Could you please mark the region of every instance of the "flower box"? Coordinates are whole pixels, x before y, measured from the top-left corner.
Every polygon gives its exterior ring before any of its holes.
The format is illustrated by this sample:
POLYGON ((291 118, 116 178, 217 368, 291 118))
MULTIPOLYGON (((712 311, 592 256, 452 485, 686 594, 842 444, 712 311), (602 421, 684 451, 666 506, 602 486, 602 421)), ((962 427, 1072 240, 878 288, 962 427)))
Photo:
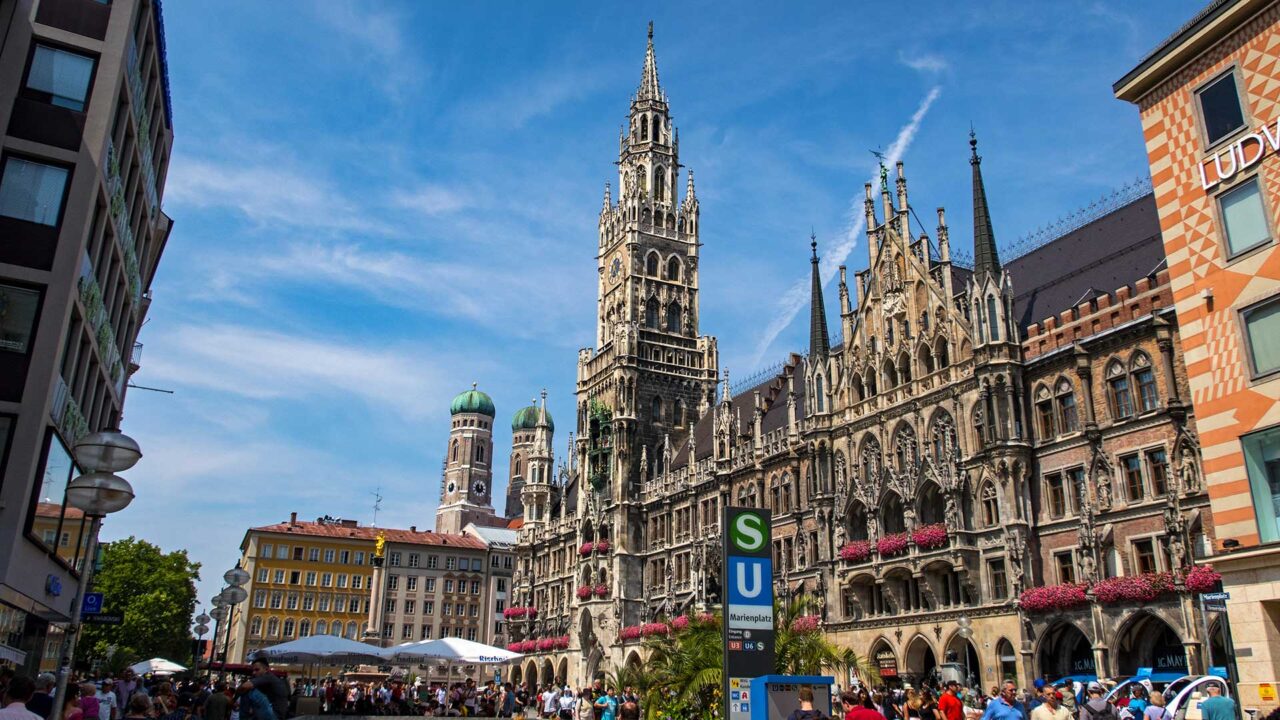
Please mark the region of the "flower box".
POLYGON ((584 585, 578 587, 576 591, 576 595, 578 599, 583 600, 590 599, 592 592, 592 586, 584 585))
POLYGON ((555 645, 555 640, 551 638, 544 638, 537 641, 537 649, 540 651, 545 651, 553 649, 555 645))
POLYGON ((602 541, 597 541, 594 545, 595 552, 603 554, 610 552, 611 547, 610 543, 606 540, 600 540, 602 541))
POLYGON ((593 542, 584 542, 579 548, 579 555, 582 557, 586 557, 590 556, 593 550, 594 546, 593 542))
POLYGON ((1209 565, 1190 567, 1185 574, 1185 583, 1189 592, 1196 593, 1213 592, 1223 577, 1209 565))
POLYGON ((671 624, 672 629, 676 631, 687 629, 690 625, 690 617, 683 615, 674 619, 671 624))
POLYGON ((862 540, 847 543, 839 549, 839 555, 842 560, 853 562, 861 562, 866 560, 870 557, 872 549, 870 542, 862 540))
POLYGON ((922 549, 934 549, 946 546, 949 538, 946 526, 940 523, 919 527, 911 533, 912 542, 922 549))
POLYGON ((909 545, 909 536, 905 533, 889 534, 880 538, 876 545, 877 552, 880 556, 885 557, 900 554, 906 551, 909 545))
POLYGON ((671 631, 671 627, 664 623, 648 623, 640 627, 641 635, 646 637, 655 636, 664 636, 669 635, 671 631))
POLYGON ((609 592, 608 586, 604 584, 599 584, 594 587, 594 593, 596 597, 603 598, 607 596, 609 592))
POLYGON ((506 619, 516 619, 525 617, 527 614, 527 609, 523 607, 511 607, 504 610, 503 614, 506 619))
POLYGON ((1087 585, 1080 583, 1067 583, 1063 584, 1030 588, 1024 591, 1019 597, 1019 605, 1025 611, 1031 613, 1041 613, 1053 611, 1069 610, 1086 604, 1088 600, 1086 593, 1087 585))
POLYGON ((638 639, 642 636, 642 630, 641 626, 626 626, 620 631, 620 636, 623 641, 628 641, 638 639))
POLYGON ((507 651, 518 653, 522 652, 521 648, 523 643, 518 642, 509 643, 506 647, 507 651))
POLYGON ((553 644, 553 649, 565 650, 569 647, 570 640, 568 635, 552 638, 553 644))
POLYGON ((1101 580, 1093 584, 1092 589, 1095 598, 1100 602, 1106 604, 1129 603, 1141 603, 1154 601, 1164 594, 1175 590, 1172 574, 1168 572, 1148 573, 1135 576, 1112 577, 1101 580))
POLYGON ((537 651, 537 642, 532 640, 525 640, 516 644, 519 648, 515 651, 525 654, 537 651))

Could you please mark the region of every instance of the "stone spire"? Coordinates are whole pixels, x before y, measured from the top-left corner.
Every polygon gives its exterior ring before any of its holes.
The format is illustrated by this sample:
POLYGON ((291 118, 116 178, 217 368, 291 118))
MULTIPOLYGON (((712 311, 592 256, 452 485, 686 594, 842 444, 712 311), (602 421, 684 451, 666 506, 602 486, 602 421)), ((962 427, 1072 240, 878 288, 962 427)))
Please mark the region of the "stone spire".
POLYGON ((687 170, 687 184, 685 198, 686 203, 692 203, 696 201, 695 187, 694 182, 694 173, 692 169, 687 170))
POLYGON ((977 146, 976 134, 971 129, 970 138, 971 154, 974 228, 974 270, 975 280, 984 274, 998 276, 1001 268, 993 232, 980 165, 981 159, 976 150, 977 146))
POLYGON ((602 212, 608 212, 612 207, 611 183, 606 182, 605 184, 602 208, 602 212))
POLYGON ((816 251, 816 235, 811 233, 811 248, 812 252, 811 265, 812 271, 810 341, 810 357, 815 358, 826 356, 829 352, 829 340, 819 261, 816 251))
POLYGON ((663 97, 659 82, 653 40, 653 22, 650 20, 648 30, 648 42, 641 83, 637 95, 637 100, 654 100, 661 101, 663 97))

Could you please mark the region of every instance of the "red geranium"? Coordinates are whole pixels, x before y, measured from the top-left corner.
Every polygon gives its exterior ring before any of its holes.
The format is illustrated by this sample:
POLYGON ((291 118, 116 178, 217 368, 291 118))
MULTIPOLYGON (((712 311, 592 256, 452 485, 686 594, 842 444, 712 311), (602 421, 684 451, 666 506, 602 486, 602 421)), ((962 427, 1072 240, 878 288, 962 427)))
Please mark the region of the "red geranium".
POLYGON ((1030 613, 1048 612, 1056 610, 1068 610, 1086 604, 1088 600, 1086 593, 1087 585, 1079 583, 1067 583, 1058 585, 1029 588, 1022 593, 1019 598, 1019 604, 1022 609, 1030 613))
POLYGON ((594 587, 594 592, 596 596, 602 598, 608 596, 609 589, 607 585, 603 584, 599 584, 594 587))
POLYGON ((808 633, 819 631, 820 622, 818 616, 814 615, 804 615, 793 620, 790 628, 793 633, 808 633))
POLYGON ((607 553, 611 547, 610 543, 606 540, 600 540, 595 543, 594 548, 596 552, 601 553, 607 553))
POLYGON ((933 549, 945 546, 948 541, 948 535, 946 526, 942 523, 938 523, 920 527, 914 530, 911 535, 913 543, 923 549, 933 549))
POLYGON ((589 585, 578 586, 576 592, 576 596, 581 600, 585 600, 591 597, 592 589, 589 585))
POLYGON ((580 556, 584 557, 589 556, 592 552, 595 545, 591 542, 584 542, 579 548, 579 552, 580 556))
POLYGON ((841 547, 839 551, 839 555, 841 559, 852 562, 860 562, 869 558, 871 553, 871 545, 869 541, 861 540, 850 542, 841 547))
POLYGON ((1162 595, 1175 590, 1171 572, 1147 573, 1135 576, 1110 577, 1094 583, 1091 590, 1099 602, 1108 604, 1132 602, 1142 603, 1154 601, 1162 595))
POLYGON ((897 533, 884 536, 878 541, 876 546, 878 554, 882 556, 890 556, 899 554, 907 550, 909 543, 909 539, 907 533, 897 533))
POLYGON ((1185 583, 1189 592, 1197 593, 1212 592, 1223 577, 1209 565, 1190 567, 1185 574, 1185 583))

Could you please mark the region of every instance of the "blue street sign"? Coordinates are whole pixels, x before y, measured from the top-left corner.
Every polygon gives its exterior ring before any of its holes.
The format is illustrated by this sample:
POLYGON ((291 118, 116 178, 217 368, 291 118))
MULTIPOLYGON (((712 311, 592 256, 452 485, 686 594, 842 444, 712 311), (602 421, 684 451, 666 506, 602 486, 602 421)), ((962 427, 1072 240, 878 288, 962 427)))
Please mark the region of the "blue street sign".
POLYGON ((83 598, 82 607, 81 611, 83 615, 93 615, 101 613, 103 608, 103 594, 96 592, 87 592, 83 598))
POLYGON ((1227 592, 1216 592, 1212 593, 1202 593, 1200 597, 1202 600, 1209 601, 1215 601, 1222 602, 1230 599, 1230 594, 1227 592))

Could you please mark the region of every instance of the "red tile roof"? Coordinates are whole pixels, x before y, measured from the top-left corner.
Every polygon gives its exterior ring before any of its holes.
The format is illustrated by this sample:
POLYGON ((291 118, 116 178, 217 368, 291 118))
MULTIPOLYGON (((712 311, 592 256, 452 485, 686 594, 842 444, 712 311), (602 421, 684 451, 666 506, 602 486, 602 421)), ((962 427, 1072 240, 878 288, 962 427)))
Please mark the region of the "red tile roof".
MULTIPOLYGON (((37 504, 36 515, 40 517, 59 517, 62 513, 63 509, 61 505, 50 503, 41 502, 37 504)), ((68 506, 65 510, 65 517, 68 519, 80 519, 84 517, 83 511, 73 507, 68 506)))
POLYGON ((340 522, 285 521, 275 524, 251 528, 249 532, 271 533, 303 536, 374 541, 381 532, 384 536, 387 542, 392 543, 456 547, 469 549, 486 550, 485 544, 472 536, 460 534, 450 534, 389 528, 381 528, 344 524, 340 522))
POLYGON ((518 517, 510 520, 506 527, 509 529, 519 529, 523 527, 524 522, 522 517, 518 517))

